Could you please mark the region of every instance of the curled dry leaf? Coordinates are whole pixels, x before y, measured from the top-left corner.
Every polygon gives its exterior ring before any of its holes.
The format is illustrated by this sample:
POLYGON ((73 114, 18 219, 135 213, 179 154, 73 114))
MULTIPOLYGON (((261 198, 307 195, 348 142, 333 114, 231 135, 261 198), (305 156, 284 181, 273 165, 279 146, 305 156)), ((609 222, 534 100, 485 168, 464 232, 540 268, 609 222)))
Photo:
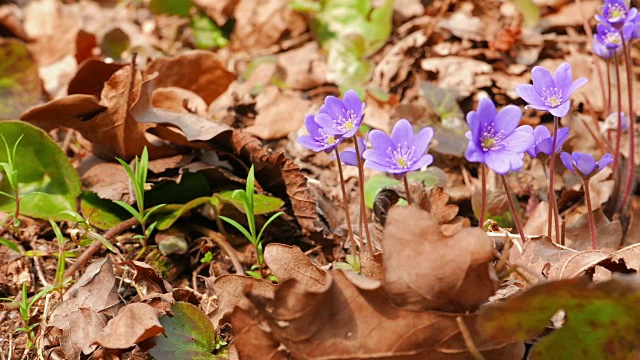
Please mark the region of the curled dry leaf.
POLYGON ((436 221, 428 212, 412 207, 394 207, 389 212, 386 225, 383 231, 383 253, 385 272, 385 286, 394 304, 403 308, 416 311, 428 309, 433 310, 463 312, 475 310, 496 292, 497 283, 490 264, 493 258, 493 243, 484 232, 477 228, 464 228, 449 238, 443 235, 436 221))
MULTIPOLYGON (((615 250, 619 248, 622 242, 623 233, 621 224, 619 220, 609 221, 603 213, 602 208, 597 208, 593 213, 596 230, 596 235, 597 249, 608 250, 615 250)), ((584 214, 573 223, 566 227, 565 240, 565 244, 569 247, 576 250, 584 250, 591 249, 591 244, 589 228, 589 219, 588 214, 584 214)))
POLYGON ((221 319, 226 315, 230 314, 235 306, 246 307, 251 304, 244 293, 251 288, 253 292, 262 296, 272 298, 276 287, 269 281, 246 276, 232 275, 223 275, 216 278, 207 278, 205 281, 208 292, 217 296, 218 300, 218 307, 211 313, 207 315, 214 325, 218 328, 222 325, 221 319))
POLYGON ((447 237, 451 236, 464 227, 470 226, 470 222, 468 218, 457 216, 459 208, 457 205, 452 204, 448 204, 449 198, 449 194, 445 193, 442 187, 437 187, 430 190, 427 194, 423 194, 419 204, 420 208, 428 212, 437 222, 443 235, 447 237))
MULTIPOLYGON (((378 281, 340 271, 328 273, 325 287, 313 292, 307 290, 305 285, 293 279, 283 282, 271 298, 249 293, 249 297, 257 309, 258 318, 253 308, 237 307, 230 319, 234 333, 234 340, 242 359, 282 359, 282 354, 278 352, 279 344, 285 347, 294 359, 356 359, 374 358, 397 359, 467 359, 471 356, 468 351, 456 322, 457 315, 438 312, 415 312, 391 306, 389 295, 378 281), (257 346, 262 350, 256 354, 257 346)), ((514 359, 523 356, 523 345, 517 342, 500 343, 480 338, 471 325, 476 315, 461 315, 472 334, 475 344, 487 359, 514 359)))
POLYGON ((158 76, 155 81, 156 88, 173 87, 177 87, 191 91, 199 95, 208 105, 219 96, 226 91, 235 78, 235 75, 227 70, 223 61, 214 52, 199 50, 195 50, 186 52, 178 56, 171 58, 159 58, 155 59, 150 63, 145 71, 146 76, 150 76, 157 72, 158 76))
POLYGON ((145 340, 164 333, 164 328, 160 323, 158 318, 162 313, 148 304, 140 303, 132 303, 123 307, 118 313, 102 330, 96 337, 94 343, 109 349, 125 349, 130 348, 145 340))
POLYGON ((318 267, 301 251, 299 247, 273 243, 267 245, 264 251, 264 259, 269 268, 280 282, 290 279, 295 279, 304 285, 308 291, 318 291, 325 287, 326 283, 326 272, 318 267))

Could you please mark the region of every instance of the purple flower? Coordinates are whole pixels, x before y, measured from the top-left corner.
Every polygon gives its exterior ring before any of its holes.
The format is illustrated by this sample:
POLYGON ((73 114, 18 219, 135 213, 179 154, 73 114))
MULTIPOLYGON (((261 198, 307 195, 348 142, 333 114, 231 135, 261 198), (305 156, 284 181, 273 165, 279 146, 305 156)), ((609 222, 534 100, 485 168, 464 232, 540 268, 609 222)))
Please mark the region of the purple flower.
MULTIPOLYGON (((358 160, 354 145, 354 147, 349 148, 340 153, 340 157, 342 162, 347 165, 354 166, 358 166, 358 160)), ((355 138, 358 143, 358 148, 361 158, 366 148, 366 140, 368 137, 368 132, 366 136, 365 134, 365 139, 359 137, 355 138)))
POLYGON ((584 178, 588 178, 594 175, 600 171, 605 167, 614 161, 613 157, 607 153, 597 162, 595 160, 593 156, 589 154, 577 152, 570 154, 566 152, 562 152, 560 156, 563 163, 569 170, 584 178))
POLYGON ((328 132, 316 122, 316 118, 318 118, 311 114, 305 117, 305 125, 310 135, 303 135, 298 137, 297 142, 307 148, 315 152, 324 151, 329 154, 344 138, 329 132, 328 132))
MULTIPOLYGON (((612 130, 616 130, 618 127, 618 112, 613 112, 606 118, 602 127, 604 131, 612 130)), ((629 128, 629 121, 624 112, 620 116, 622 132, 626 132, 629 128)))
POLYGON ((426 153, 430 142, 434 133, 432 128, 428 127, 424 128, 415 136, 412 126, 407 119, 401 119, 394 126, 389 137, 385 132, 378 130, 372 130, 369 134, 369 138, 372 148, 365 151, 363 156, 366 160, 365 166, 371 169, 382 171, 392 174, 395 178, 400 179, 407 173, 429 165, 433 162, 433 156, 426 153))
POLYGON ((602 9, 602 14, 596 14, 595 17, 599 22, 607 23, 615 27, 620 27, 626 22, 633 21, 636 17, 637 13, 637 9, 635 8, 628 9, 626 4, 624 0, 605 0, 605 4, 602 9))
POLYGON ((564 117, 568 112, 570 108, 570 104, 569 99, 574 92, 588 81, 586 78, 580 78, 572 82, 572 69, 570 64, 565 62, 559 66, 552 76, 548 70, 539 66, 535 66, 532 70, 533 85, 528 84, 518 85, 515 89, 519 96, 527 102, 530 107, 540 110, 547 110, 553 115, 559 117, 564 117))
POLYGON ((599 56, 605 60, 609 60, 613 55, 614 51, 608 48, 601 43, 600 42, 597 36, 599 35, 595 34, 594 33, 594 37, 592 40, 592 49, 593 53, 599 56))
POLYGON ((594 36, 594 40, 595 39, 605 47, 610 50, 615 51, 619 51, 623 45, 623 41, 628 41, 632 38, 634 23, 627 23, 622 26, 621 30, 619 30, 610 25, 606 23, 599 23, 596 28, 597 32, 594 36))
POLYGON ((315 121, 327 132, 347 138, 355 135, 362 121, 365 104, 361 102, 357 94, 354 90, 350 90, 345 93, 343 101, 333 96, 327 96, 323 105, 320 109, 315 121))
POLYGON ((465 156, 468 161, 484 163, 496 173, 503 175, 511 171, 518 171, 523 165, 524 152, 534 145, 533 129, 528 125, 517 127, 522 116, 521 110, 513 105, 508 105, 498 113, 492 101, 486 98, 481 98, 476 111, 472 111, 467 114, 467 122, 471 130, 466 133, 469 142, 465 156))
MULTIPOLYGON (((543 125, 538 125, 533 132, 535 144, 526 151, 531 157, 537 158, 539 154, 551 155, 553 143, 553 137, 549 129, 543 125)), ((556 154, 560 152, 563 144, 567 140, 569 133, 569 127, 558 129, 557 136, 558 140, 556 143, 556 154)))

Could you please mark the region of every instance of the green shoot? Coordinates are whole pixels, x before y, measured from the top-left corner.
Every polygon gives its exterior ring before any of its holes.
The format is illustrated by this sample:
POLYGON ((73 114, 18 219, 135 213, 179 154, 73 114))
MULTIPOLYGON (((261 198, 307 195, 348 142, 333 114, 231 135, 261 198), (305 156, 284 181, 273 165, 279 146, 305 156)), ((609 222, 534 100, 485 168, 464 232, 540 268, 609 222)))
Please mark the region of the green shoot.
POLYGON ((23 327, 17 328, 16 332, 25 332, 28 336, 27 349, 31 349, 34 344, 35 333, 34 330, 40 323, 36 323, 30 324, 31 315, 30 314, 31 307, 40 299, 55 288, 51 286, 45 288, 29 299, 27 295, 27 285, 24 281, 22 288, 20 302, 16 299, 4 298, 0 298, 0 301, 8 301, 17 304, 21 318, 23 322, 23 327))
POLYGON ((204 264, 210 264, 213 259, 213 254, 210 252, 212 251, 207 251, 204 255, 202 259, 200 259, 200 262, 204 264))
POLYGON ((261 273, 253 271, 257 269, 262 271, 264 263, 263 246, 261 241, 263 233, 267 226, 284 212, 279 212, 272 215, 265 223, 259 233, 257 233, 254 210, 254 184, 255 180, 254 175, 254 167, 252 166, 247 177, 245 190, 235 190, 233 194, 233 198, 237 197, 241 199, 245 212, 249 229, 248 230, 234 220, 220 215, 219 218, 230 224, 243 234, 251 243, 255 247, 258 260, 258 264, 251 271, 247 271, 247 273, 254 277, 262 278, 261 273))
POLYGON ((55 284, 59 285, 63 284, 64 280, 64 274, 66 266, 66 255, 65 248, 66 240, 63 235, 59 226, 53 221, 49 219, 49 221, 56 236, 56 239, 58 243, 59 252, 58 253, 58 262, 55 275, 55 284))
POLYGON ((146 249, 147 242, 150 236, 157 224, 157 221, 147 227, 147 222, 152 214, 165 204, 160 204, 146 211, 144 205, 144 194, 148 168, 148 155, 147 148, 145 147, 140 158, 136 156, 134 160, 134 169, 121 159, 116 158, 120 164, 124 167, 131 182, 134 190, 137 206, 137 210, 127 203, 120 201, 114 201, 119 205, 129 212, 132 216, 136 218, 140 224, 142 229, 142 235, 138 235, 134 237, 140 239, 143 247, 138 256, 140 256, 146 249))
POLYGON ((13 217, 12 222, 14 227, 17 227, 21 224, 18 218, 20 207, 19 208, 21 197, 19 196, 18 181, 18 171, 14 168, 17 148, 18 144, 22 138, 21 135, 15 143, 12 150, 11 150, 7 141, 3 134, 1 135, 4 143, 7 160, 8 161, 0 163, 0 167, 5 171, 5 175, 14 194, 12 195, 2 191, 0 191, 0 195, 6 196, 15 200, 15 210, 13 213, 13 217))

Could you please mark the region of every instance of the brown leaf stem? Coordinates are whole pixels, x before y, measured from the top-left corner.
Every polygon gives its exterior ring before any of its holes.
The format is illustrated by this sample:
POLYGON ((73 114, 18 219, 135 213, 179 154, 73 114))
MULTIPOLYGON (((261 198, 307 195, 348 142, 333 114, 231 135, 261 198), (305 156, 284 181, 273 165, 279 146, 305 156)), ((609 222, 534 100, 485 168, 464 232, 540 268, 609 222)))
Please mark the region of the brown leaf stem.
POLYGON ((505 190, 512 213, 513 213, 515 222, 523 244, 526 243, 526 237, 523 231, 523 228, 512 197, 512 194, 508 186, 505 175, 501 175, 501 177, 505 190))

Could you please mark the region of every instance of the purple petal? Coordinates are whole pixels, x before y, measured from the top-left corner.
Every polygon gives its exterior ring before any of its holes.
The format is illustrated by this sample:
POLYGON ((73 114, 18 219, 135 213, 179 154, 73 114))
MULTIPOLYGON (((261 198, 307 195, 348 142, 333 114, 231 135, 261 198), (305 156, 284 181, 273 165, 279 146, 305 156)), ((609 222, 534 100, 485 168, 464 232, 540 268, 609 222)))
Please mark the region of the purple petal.
POLYGON ((524 84, 516 86, 515 90, 521 98, 531 106, 538 105, 544 105, 543 101, 533 85, 527 84, 524 84))
POLYGON ((539 142, 535 145, 536 153, 537 154, 543 153, 547 155, 550 155, 552 150, 552 141, 550 137, 539 142))
POLYGON ((427 166, 433 163, 433 156, 428 154, 421 156, 411 167, 412 171, 415 171, 427 166))
POLYGON ((501 175, 504 175, 510 171, 510 165, 508 157, 506 157, 504 152, 500 151, 488 151, 485 158, 485 162, 488 167, 495 172, 501 175))
POLYGON ((546 68, 539 66, 535 66, 532 70, 533 85, 535 89, 538 94, 543 94, 545 89, 551 89, 555 87, 553 79, 550 73, 546 68))
POLYGON ((569 98, 568 92, 572 84, 572 70, 571 66, 568 62, 564 62, 558 67, 554 73, 552 78, 556 88, 562 91, 561 92, 563 99, 566 100, 569 98))
POLYGON ((369 169, 374 170, 385 172, 389 172, 390 168, 391 167, 387 166, 377 163, 376 161, 367 159, 365 162, 364 166, 369 169))
POLYGON ((355 112, 358 117, 362 116, 363 104, 358 95, 356 91, 351 89, 345 93, 343 102, 346 108, 355 112))
POLYGON ((540 125, 536 126, 533 133, 534 133, 534 137, 536 142, 541 142, 542 140, 550 138, 551 136, 550 130, 544 125, 540 125))
POLYGON ((324 113, 318 113, 315 117, 314 121, 321 127, 328 130, 329 129, 333 129, 334 122, 333 120, 328 114, 324 113))
POLYGON ((339 99, 333 96, 328 96, 325 98, 324 105, 320 108, 319 112, 328 114, 331 118, 336 119, 340 117, 344 117, 344 106, 343 102, 339 99))
POLYGON ((358 162, 355 150, 355 148, 350 148, 340 153, 340 157, 342 162, 347 165, 354 166, 358 166, 358 162))
POLYGON ((466 119, 470 129, 470 135, 466 137, 470 139, 472 138, 469 136, 478 137, 479 137, 480 131, 480 123, 478 115, 479 114, 475 111, 471 111, 467 114, 466 119))
POLYGON ((312 114, 310 114, 305 117, 304 123, 305 121, 305 126, 307 130, 311 136, 316 137, 320 135, 320 131, 321 127, 315 120, 315 116, 312 114))
POLYGON ((324 145, 320 143, 310 136, 306 135, 302 135, 297 138, 297 142, 301 145, 315 152, 320 152, 318 151, 324 150, 324 145))
POLYGON ((598 170, 599 171, 600 171, 614 161, 613 157, 608 153, 607 153, 597 162, 598 170))
POLYGON ((470 162, 485 162, 485 152, 473 142, 469 142, 467 149, 465 153, 465 158, 470 162))
POLYGON ((388 166, 386 167, 392 166, 395 164, 386 152, 373 150, 371 149, 367 149, 363 154, 363 159, 373 161, 381 165, 388 166))
POLYGON ((416 156, 420 156, 424 154, 427 150, 430 142, 434 134, 434 130, 430 126, 423 129, 416 135, 414 144, 415 148, 415 152, 416 156))
POLYGON ((549 111, 553 108, 552 107, 542 104, 529 104, 525 107, 528 108, 532 108, 543 111, 549 111))
POLYGON ((566 152, 562 152, 560 155, 561 160, 567 169, 575 173, 574 167, 573 164, 573 159, 572 155, 566 152))
POLYGON ((369 140, 374 150, 375 149, 379 149, 385 151, 388 149, 395 148, 393 142, 389 136, 384 132, 380 130, 371 130, 369 134, 369 140))
POLYGON ((567 101, 562 104, 559 106, 554 108, 550 108, 548 111, 553 115, 558 117, 562 117, 566 116, 569 111, 571 106, 570 101, 567 100, 567 101))
POLYGON ((514 153, 505 153, 504 155, 507 160, 509 164, 510 171, 514 172, 519 170, 523 167, 524 163, 523 158, 523 154, 521 153, 518 154, 514 153))
POLYGON ((494 123, 494 127, 498 132, 502 131, 506 135, 511 134, 515 130, 518 125, 520 121, 522 116, 522 112, 519 107, 513 105, 509 105, 501 109, 498 113, 495 118, 494 123))
POLYGON ((568 99, 576 90, 584 85, 588 82, 588 79, 582 77, 573 82, 566 94, 566 96, 563 92, 563 96, 567 98, 568 101, 568 99))
POLYGON ((477 114, 480 124, 478 133, 473 135, 479 136, 485 131, 486 127, 492 125, 497 114, 496 108, 494 104, 490 99, 486 98, 481 98, 478 104, 477 114))
POLYGON ((562 147, 565 142, 568 138, 569 134, 569 129, 570 128, 566 127, 558 130, 557 133, 556 152, 558 152, 562 147))
POLYGON ((524 125, 519 127, 509 136, 504 140, 506 144, 508 151, 516 153, 522 153, 533 146, 535 142, 533 135, 533 130, 529 125, 524 125))
MULTIPOLYGON (((391 138, 394 144, 400 144, 406 142, 410 144, 413 142, 415 137, 413 129, 409 121, 405 119, 402 119, 395 123, 391 133, 391 138)), ((373 138, 372 141, 373 144, 373 138)))
POLYGON ((584 175, 589 175, 595 170, 597 165, 593 156, 589 154, 585 154, 574 152, 573 155, 575 162, 575 167, 584 175))

